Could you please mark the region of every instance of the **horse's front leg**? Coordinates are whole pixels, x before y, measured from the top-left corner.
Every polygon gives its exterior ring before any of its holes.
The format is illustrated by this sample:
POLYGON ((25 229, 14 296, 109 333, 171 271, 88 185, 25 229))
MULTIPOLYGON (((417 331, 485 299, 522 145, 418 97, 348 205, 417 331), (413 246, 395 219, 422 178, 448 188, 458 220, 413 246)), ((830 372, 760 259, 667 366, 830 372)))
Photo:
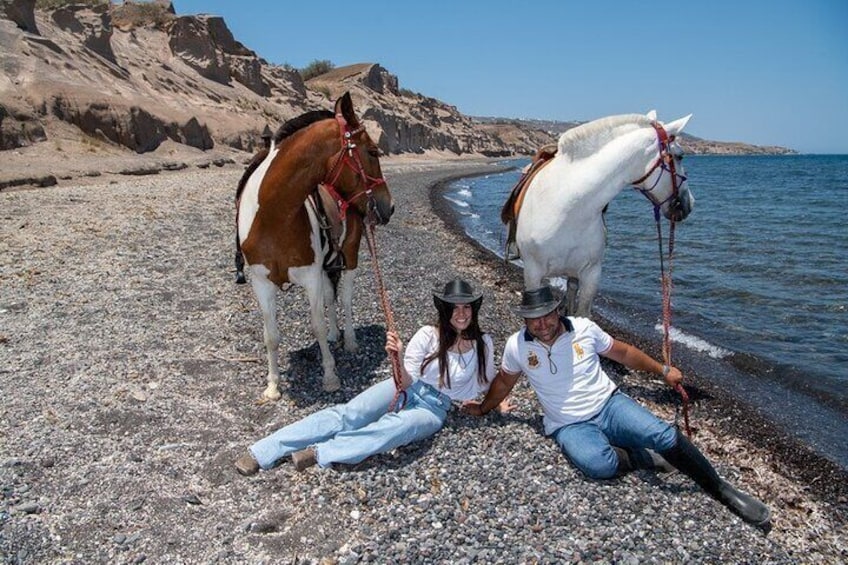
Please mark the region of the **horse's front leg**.
POLYGON ((542 280, 545 275, 544 267, 529 257, 529 254, 525 254, 523 259, 524 263, 524 269, 523 273, 524 277, 524 286, 525 290, 534 290, 540 288, 542 284, 542 280))
POLYGON ((601 274, 601 266, 599 264, 581 272, 579 279, 579 290, 577 298, 577 308, 574 315, 582 317, 591 318, 592 303, 598 291, 601 274))
POLYGON ((263 399, 275 401, 281 397, 278 386, 279 381, 278 350, 280 338, 277 326, 276 311, 276 300, 277 286, 267 278, 268 270, 262 265, 253 268, 251 283, 258 301, 263 316, 264 328, 264 340, 268 365, 267 386, 262 395, 263 399))
POLYGON ((352 308, 352 302, 353 288, 356 270, 354 269, 344 271, 341 282, 342 286, 342 299, 345 319, 344 330, 344 334, 345 350, 352 353, 357 352, 359 348, 353 325, 352 308))
POLYGON ((324 273, 320 269, 316 275, 305 285, 310 305, 311 323, 314 334, 318 342, 321 353, 323 370, 323 387, 326 392, 334 391, 340 389, 340 383, 335 371, 335 362, 329 347, 327 336, 327 327, 324 321, 325 304, 324 299, 324 273))

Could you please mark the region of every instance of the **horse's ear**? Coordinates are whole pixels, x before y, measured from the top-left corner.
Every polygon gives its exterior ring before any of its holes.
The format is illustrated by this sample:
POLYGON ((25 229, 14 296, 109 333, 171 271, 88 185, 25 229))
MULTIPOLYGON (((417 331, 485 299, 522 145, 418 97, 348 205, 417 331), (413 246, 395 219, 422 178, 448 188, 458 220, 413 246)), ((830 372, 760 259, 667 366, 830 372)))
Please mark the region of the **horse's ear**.
POLYGON ((335 113, 343 116, 350 127, 355 129, 359 126, 358 119, 354 113, 353 104, 349 92, 345 92, 336 102, 335 107, 335 113))
POLYGON ((657 115, 656 110, 651 109, 648 113, 647 111, 646 117, 652 121, 656 121, 657 119, 657 115))
POLYGON ((693 114, 689 114, 689 115, 664 125, 669 136, 671 136, 679 134, 687 124, 693 114))

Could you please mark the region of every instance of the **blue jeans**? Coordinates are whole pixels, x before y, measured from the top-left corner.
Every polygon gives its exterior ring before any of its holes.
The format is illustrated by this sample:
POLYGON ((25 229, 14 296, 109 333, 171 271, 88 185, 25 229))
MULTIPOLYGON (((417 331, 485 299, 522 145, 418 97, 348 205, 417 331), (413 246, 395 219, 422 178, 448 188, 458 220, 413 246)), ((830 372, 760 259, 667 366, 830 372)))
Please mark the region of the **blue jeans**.
POLYGON ((676 428, 661 420, 624 393, 614 392, 597 415, 585 421, 564 426, 552 434, 566 455, 578 469, 591 478, 604 479, 614 477, 618 469, 618 457, 611 446, 634 449, 646 448, 661 452, 676 446, 676 428))
POLYGON ((449 397, 421 381, 417 381, 406 390, 408 397, 406 406, 398 412, 387 412, 396 391, 393 380, 388 379, 370 387, 346 403, 326 408, 282 428, 251 446, 250 450, 263 469, 270 469, 282 458, 294 452, 311 446, 316 448, 318 466, 327 467, 336 462, 352 464, 357 463, 372 455, 387 452, 400 446, 429 437, 441 429, 451 406, 449 397))

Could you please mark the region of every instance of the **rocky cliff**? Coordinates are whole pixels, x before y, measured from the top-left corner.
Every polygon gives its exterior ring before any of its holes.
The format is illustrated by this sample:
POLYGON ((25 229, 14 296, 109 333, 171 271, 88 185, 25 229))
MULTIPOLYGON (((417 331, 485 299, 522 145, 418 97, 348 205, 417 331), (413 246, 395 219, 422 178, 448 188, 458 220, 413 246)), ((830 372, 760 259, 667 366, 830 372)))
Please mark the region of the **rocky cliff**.
POLYGON ((36 0, 0 0, 0 151, 48 142, 83 145, 91 152, 130 151, 141 154, 158 150, 166 143, 204 150, 225 148, 251 152, 260 141, 258 133, 308 110, 330 107, 334 98, 349 90, 368 129, 385 154, 416 153, 433 150, 456 154, 503 156, 533 153, 537 147, 554 139, 556 132, 531 121, 505 120, 482 122, 461 114, 453 105, 400 88, 398 78, 378 64, 365 63, 336 69, 305 82, 295 69, 270 64, 234 38, 223 19, 212 15, 177 16, 170 1, 111 3, 103 0, 55 1, 38 2, 51 9, 36 9, 36 0))
POLYGON ((530 139, 506 142, 439 100, 399 90, 397 77, 375 63, 338 68, 305 84, 296 70, 270 64, 235 39, 222 18, 208 15, 176 16, 170 2, 126 2, 118 6, 94 0, 78 3, 51 2, 59 8, 36 10, 35 0, 4 0, 0 8, 0 65, 4 70, 0 85, 0 149, 11 149, 43 141, 63 130, 55 122, 74 125, 82 135, 140 153, 153 151, 167 140, 204 150, 222 144, 240 150, 253 151, 266 124, 274 129, 282 122, 308 110, 329 107, 337 94, 350 89, 358 110, 385 153, 396 153, 440 150, 458 154, 508 155, 531 152, 530 139))

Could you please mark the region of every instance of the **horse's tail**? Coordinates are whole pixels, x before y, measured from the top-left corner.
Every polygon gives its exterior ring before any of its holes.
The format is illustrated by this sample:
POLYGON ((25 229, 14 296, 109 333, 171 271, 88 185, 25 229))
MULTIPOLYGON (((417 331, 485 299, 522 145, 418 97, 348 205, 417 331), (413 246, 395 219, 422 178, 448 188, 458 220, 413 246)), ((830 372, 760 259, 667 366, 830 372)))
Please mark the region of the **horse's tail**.
POLYGON ((255 155, 247 166, 238 184, 235 197, 235 207, 236 211, 235 218, 235 245, 236 249, 235 253, 234 262, 236 270, 236 284, 244 284, 246 280, 244 272, 244 267, 245 263, 241 247, 238 231, 238 226, 240 205, 240 201, 245 185, 252 174, 258 167, 269 153, 269 148, 264 148, 255 155))

